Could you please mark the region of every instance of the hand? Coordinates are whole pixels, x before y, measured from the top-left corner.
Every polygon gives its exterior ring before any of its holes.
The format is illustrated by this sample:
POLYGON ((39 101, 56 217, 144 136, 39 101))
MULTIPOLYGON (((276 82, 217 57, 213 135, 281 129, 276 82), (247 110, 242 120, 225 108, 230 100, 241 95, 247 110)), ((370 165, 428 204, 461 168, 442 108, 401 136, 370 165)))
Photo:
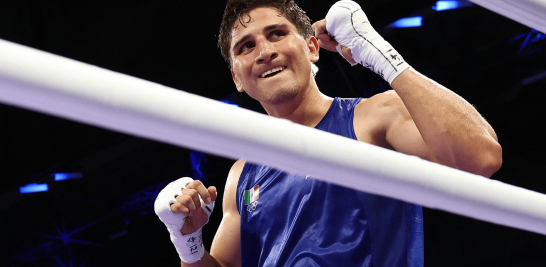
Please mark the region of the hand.
MULTIPOLYGON (((390 84, 399 75, 410 66, 394 48, 375 31, 361 7, 356 2, 348 0, 342 0, 337 2, 331 7, 326 16, 326 31, 340 44, 350 49, 352 55, 352 59, 373 71, 382 77, 390 84)), ((345 57, 343 51, 339 50, 338 51, 345 57)), ((331 41, 327 46, 331 46, 331 41)))
POLYGON ((205 204, 209 204, 217 199, 217 193, 216 189, 213 185, 207 189, 200 181, 196 180, 187 184, 185 189, 182 189, 182 195, 178 195, 175 197, 176 203, 171 204, 170 208, 173 213, 179 213, 185 216, 185 221, 180 231, 184 235, 190 234, 196 231, 208 222, 209 215, 205 212, 201 204, 200 196, 205 204))
POLYGON ((205 188, 203 184, 199 181, 195 181, 191 178, 187 177, 183 177, 168 184, 158 195, 154 204, 154 208, 156 213, 160 219, 167 227, 170 233, 176 236, 183 234, 193 233, 208 222, 208 217, 212 211, 217 194, 215 187, 205 188), (208 207, 207 212, 201 207, 205 205, 208 207), (188 218, 188 225, 185 223, 188 218), (200 200, 201 196, 204 200, 200 200), (182 227, 185 230, 182 232, 182 227))
POLYGON ((205 250, 202 241, 201 235, 203 225, 207 223, 214 206, 217 195, 216 188, 212 186, 207 189, 200 181, 196 181, 186 176, 168 184, 158 195, 154 204, 154 209, 159 218, 165 225, 169 231, 171 240, 177 251, 182 262, 188 263, 194 263, 198 261, 203 257, 205 250))
MULTIPOLYGON (((315 32, 315 36, 318 40, 319 45, 320 47, 333 52, 340 52, 335 48, 340 44, 326 31, 326 19, 324 19, 313 23, 312 27, 315 32)), ((356 64, 356 61, 354 60, 350 49, 346 47, 341 45, 341 55, 348 61, 352 64, 356 64)))

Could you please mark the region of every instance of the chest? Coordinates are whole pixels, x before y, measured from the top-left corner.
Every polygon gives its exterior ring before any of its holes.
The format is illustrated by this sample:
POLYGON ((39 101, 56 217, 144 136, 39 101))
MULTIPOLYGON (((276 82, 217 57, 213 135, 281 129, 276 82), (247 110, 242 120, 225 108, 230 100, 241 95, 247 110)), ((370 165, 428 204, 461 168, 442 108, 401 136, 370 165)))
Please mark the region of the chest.
MULTIPOLYGON (((330 220, 328 215, 338 213, 342 209, 350 209, 361 210, 360 201, 354 201, 360 199, 362 193, 342 187, 320 181, 310 176, 294 175, 270 169, 266 171, 262 170, 256 172, 250 171, 243 189, 239 203, 241 219, 241 223, 248 230, 252 232, 275 231, 279 233, 291 228, 297 220, 297 225, 305 225, 309 226, 323 220, 322 224, 330 220), (244 199, 247 194, 247 200, 244 199)), ((354 215, 354 211, 349 214, 354 215)))

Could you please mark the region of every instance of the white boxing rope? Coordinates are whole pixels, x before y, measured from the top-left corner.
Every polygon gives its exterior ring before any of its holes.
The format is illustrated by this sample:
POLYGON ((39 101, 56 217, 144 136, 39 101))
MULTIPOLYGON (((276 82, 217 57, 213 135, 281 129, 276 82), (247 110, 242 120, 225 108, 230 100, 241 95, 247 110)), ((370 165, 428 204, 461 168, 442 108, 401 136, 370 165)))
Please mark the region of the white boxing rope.
POLYGON ((520 23, 536 30, 546 33, 546 0, 469 0, 483 7, 520 23))
POLYGON ((546 235, 546 195, 506 184, 385 149, 254 112, 249 111, 140 79, 117 73, 12 43, 0 40, 0 101, 9 104, 121 132, 236 159, 241 158, 275 167, 293 173, 312 176, 322 180, 363 191, 386 196, 490 222, 526 230, 546 235))

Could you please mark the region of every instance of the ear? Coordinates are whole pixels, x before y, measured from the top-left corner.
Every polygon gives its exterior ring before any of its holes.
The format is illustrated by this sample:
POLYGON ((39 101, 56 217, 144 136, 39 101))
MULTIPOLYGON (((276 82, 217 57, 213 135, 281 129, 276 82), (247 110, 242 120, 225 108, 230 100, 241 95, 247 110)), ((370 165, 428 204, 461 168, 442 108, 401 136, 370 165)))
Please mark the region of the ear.
POLYGON ((311 62, 316 63, 319 59, 319 53, 320 47, 316 38, 314 37, 310 37, 307 42, 309 49, 309 58, 311 62))
POLYGON ((244 92, 244 89, 241 82, 237 76, 233 71, 234 70, 231 70, 231 74, 234 82, 237 88, 237 91, 241 92, 240 93, 244 92))

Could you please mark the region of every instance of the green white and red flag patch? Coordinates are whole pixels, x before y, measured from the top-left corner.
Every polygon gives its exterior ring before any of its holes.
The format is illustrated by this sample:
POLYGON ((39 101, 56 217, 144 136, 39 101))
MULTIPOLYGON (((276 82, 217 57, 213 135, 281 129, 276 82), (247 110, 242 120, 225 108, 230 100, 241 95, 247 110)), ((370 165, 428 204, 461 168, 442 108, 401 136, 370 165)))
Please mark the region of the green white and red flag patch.
POLYGON ((244 191, 244 205, 248 205, 253 202, 259 199, 259 185, 256 186, 249 190, 244 191))

